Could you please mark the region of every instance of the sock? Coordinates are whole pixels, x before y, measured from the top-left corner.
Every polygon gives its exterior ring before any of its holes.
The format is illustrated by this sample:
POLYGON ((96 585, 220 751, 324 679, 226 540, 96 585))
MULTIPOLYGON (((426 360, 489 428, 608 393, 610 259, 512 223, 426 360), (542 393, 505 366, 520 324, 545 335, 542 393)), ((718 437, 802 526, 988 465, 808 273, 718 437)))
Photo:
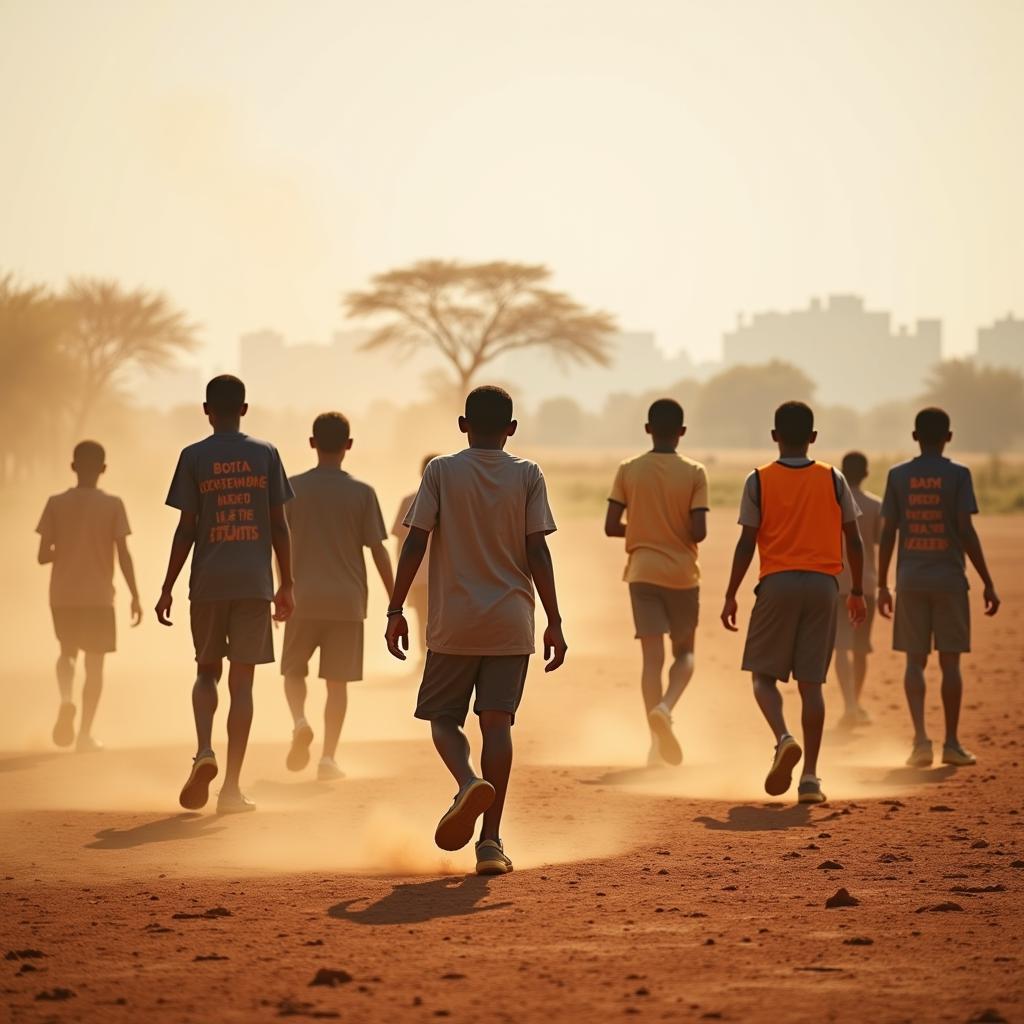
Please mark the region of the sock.
POLYGON ((324 755, 321 758, 319 764, 335 764, 335 758, 324 755))
POLYGON ((800 785, 806 782, 814 782, 816 783, 820 781, 819 777, 811 773, 806 772, 802 774, 802 775, 799 781, 800 785))
POLYGON ((781 744, 786 738, 792 739, 794 738, 791 733, 787 732, 782 733, 778 740, 778 744, 781 744))
POLYGON ((304 715, 295 720, 294 729, 296 730, 304 726, 308 726, 308 723, 304 715))
POLYGON ((666 705, 664 701, 662 701, 656 706, 655 710, 660 710, 670 717, 671 717, 671 709, 666 705))

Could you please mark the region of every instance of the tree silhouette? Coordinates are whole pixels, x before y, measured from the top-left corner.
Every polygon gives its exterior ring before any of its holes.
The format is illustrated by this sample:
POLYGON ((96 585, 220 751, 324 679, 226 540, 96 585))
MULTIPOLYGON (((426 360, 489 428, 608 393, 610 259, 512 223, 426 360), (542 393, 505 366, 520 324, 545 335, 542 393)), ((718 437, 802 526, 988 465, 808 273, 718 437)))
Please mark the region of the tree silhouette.
POLYGON ((146 370, 167 366, 178 354, 196 347, 195 328, 165 295, 141 289, 128 291, 110 279, 72 278, 61 298, 70 325, 66 341, 69 354, 79 368, 80 384, 75 400, 75 433, 80 433, 96 403, 107 393, 121 371, 132 364, 146 370))
POLYGON ((344 301, 350 317, 388 319, 363 346, 367 349, 392 347, 401 355, 422 347, 435 347, 454 371, 454 382, 464 393, 482 368, 506 352, 537 346, 547 346, 557 358, 581 364, 589 362, 607 366, 609 335, 617 328, 614 319, 606 313, 588 310, 564 293, 546 287, 552 273, 544 266, 501 262, 466 264, 454 261, 428 260, 374 276, 370 290, 351 292, 344 301))

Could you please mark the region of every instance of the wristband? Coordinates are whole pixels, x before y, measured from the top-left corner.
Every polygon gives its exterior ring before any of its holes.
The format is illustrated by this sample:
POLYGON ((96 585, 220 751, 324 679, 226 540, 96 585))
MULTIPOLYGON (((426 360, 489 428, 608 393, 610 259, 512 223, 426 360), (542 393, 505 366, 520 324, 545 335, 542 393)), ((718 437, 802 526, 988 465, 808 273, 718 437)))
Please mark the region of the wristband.
POLYGON ((386 613, 387 617, 392 617, 404 614, 404 607, 399 607, 397 608, 389 608, 386 613))
POLYGON ((850 594, 855 597, 863 597, 864 595, 863 590, 857 589, 851 589, 850 594))

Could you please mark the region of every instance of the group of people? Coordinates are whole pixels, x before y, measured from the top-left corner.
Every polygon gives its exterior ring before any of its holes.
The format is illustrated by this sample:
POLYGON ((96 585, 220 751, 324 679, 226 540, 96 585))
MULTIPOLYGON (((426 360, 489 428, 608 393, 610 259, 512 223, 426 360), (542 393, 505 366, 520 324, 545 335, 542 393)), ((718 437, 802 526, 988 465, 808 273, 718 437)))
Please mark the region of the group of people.
MULTIPOLYGON (((535 647, 535 593, 547 617, 543 635, 545 672, 559 669, 567 653, 547 536, 556 529, 540 467, 505 450, 517 427, 510 395, 493 385, 473 389, 457 424, 469 443, 458 453, 425 459, 419 489, 404 501, 391 532, 402 540, 395 574, 386 546, 388 532, 374 490, 341 468, 352 443, 349 420, 336 411, 317 416, 310 439, 317 466, 288 479, 276 448, 240 431, 247 407, 243 381, 226 374, 209 381, 204 409, 213 433, 181 451, 166 500, 180 514, 155 615, 169 627, 173 587, 191 554, 189 597, 196 666, 192 697, 198 748, 179 800, 185 809, 202 809, 220 769, 211 738, 224 659, 228 662, 227 758, 216 807, 221 814, 254 810, 239 783, 252 719, 254 666, 274 662, 272 619, 285 623, 281 670, 293 725, 287 768, 305 769, 315 734, 306 716, 307 676, 315 652, 326 688, 320 780, 342 778, 335 756, 347 706, 347 683, 361 678, 368 587, 364 551, 367 547, 389 598, 385 639, 390 654, 404 661, 410 649, 406 602, 414 611, 425 656, 415 715, 430 723, 433 743, 459 789, 434 831, 440 849, 459 850, 476 836, 477 872, 497 875, 513 869, 499 831, 513 759, 512 730, 535 647), (483 733, 479 772, 463 730, 471 705, 483 733)), ((834 652, 846 710, 839 725, 849 728, 870 720, 860 703, 874 611, 894 619, 894 648, 906 654, 905 689, 915 729, 908 765, 929 766, 935 757, 924 719, 925 668, 932 649, 939 653, 945 723, 942 762, 970 766, 976 758, 959 743, 960 655, 971 648, 965 557, 983 579, 986 614, 995 614, 1000 604, 971 518, 977 511, 970 471, 943 455, 951 436, 949 416, 936 407, 920 411, 913 427, 921 455, 890 470, 882 500, 861 489, 869 471, 865 456, 851 451, 838 469, 807 455, 816 438, 813 411, 800 401, 778 407, 772 432, 779 458, 752 471, 743 487, 735 552, 721 616, 725 629, 738 631, 738 593, 757 551, 760 569, 741 663, 776 742, 764 789, 773 796, 787 792, 800 760, 799 803, 825 801, 817 767, 826 713, 822 690, 834 652), (778 683, 795 678, 802 702, 802 745, 787 728, 778 683), (887 587, 897 542, 896 601, 887 587)), ((706 467, 678 454, 686 429, 680 404, 664 398, 650 406, 646 426, 652 448, 618 467, 608 500, 604 533, 625 540, 625 570, 642 657, 641 687, 651 738, 648 763, 678 765, 683 757, 671 715, 692 676, 701 579, 697 548, 707 535, 708 483, 706 467), (666 634, 671 653, 666 682, 666 634)), ((97 488, 106 457, 100 444, 83 440, 73 451, 77 486, 49 499, 38 526, 40 563, 53 563, 50 599, 60 651, 56 672, 61 699, 53 741, 85 751, 101 749, 90 733, 102 684, 103 655, 114 650, 113 565, 115 552, 130 593, 133 625, 142 615, 127 539, 129 528, 123 502, 97 488), (84 652, 85 678, 77 739, 72 684, 78 652, 84 652)))

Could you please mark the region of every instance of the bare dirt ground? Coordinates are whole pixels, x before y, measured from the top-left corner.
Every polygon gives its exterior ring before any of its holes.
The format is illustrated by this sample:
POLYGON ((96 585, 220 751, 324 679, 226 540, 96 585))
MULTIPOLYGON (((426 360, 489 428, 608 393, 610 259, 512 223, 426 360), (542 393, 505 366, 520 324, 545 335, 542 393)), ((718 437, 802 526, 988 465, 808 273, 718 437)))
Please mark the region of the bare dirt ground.
MULTIPOLYGON (((83 757, 53 750, 46 739, 56 703, 48 644, 14 637, 12 667, 0 676, 0 958, 0 1004, 11 1021, 267 1021, 290 1017, 347 1021, 477 1021, 660 1020, 950 1022, 1024 1020, 1024 816, 1021 812, 1024 738, 1020 683, 1024 630, 1024 519, 980 522, 1006 606, 995 621, 975 619, 976 652, 967 659, 963 739, 981 758, 976 769, 903 769, 909 739, 897 658, 888 652, 888 626, 878 622, 866 702, 875 722, 851 737, 829 730, 821 770, 830 803, 810 809, 768 800, 760 787, 772 746, 738 667, 741 640, 723 632, 716 619, 734 531, 731 512, 722 512, 704 555, 706 578, 697 674, 676 715, 687 759, 682 769, 643 770, 646 743, 620 551, 591 523, 568 523, 554 546, 571 651, 564 671, 546 678, 535 665, 517 731, 518 751, 505 835, 516 873, 490 881, 470 875, 471 853, 444 855, 432 847, 432 826, 450 798, 451 785, 411 712, 415 679, 373 652, 365 683, 354 685, 341 758, 349 779, 329 785, 286 772, 283 763, 288 728, 278 679, 270 667, 257 675, 257 723, 244 781, 261 810, 242 819, 180 813, 174 801, 190 756, 187 628, 161 632, 151 621, 129 635, 112 662, 98 727, 108 751, 83 757), (831 910, 824 903, 843 886, 860 902, 831 910)), ((942 739, 935 673, 928 698, 934 737, 942 739)), ((372 651, 381 625, 377 596, 367 638, 372 651)), ((838 716, 838 690, 829 683, 830 721, 838 716)))

